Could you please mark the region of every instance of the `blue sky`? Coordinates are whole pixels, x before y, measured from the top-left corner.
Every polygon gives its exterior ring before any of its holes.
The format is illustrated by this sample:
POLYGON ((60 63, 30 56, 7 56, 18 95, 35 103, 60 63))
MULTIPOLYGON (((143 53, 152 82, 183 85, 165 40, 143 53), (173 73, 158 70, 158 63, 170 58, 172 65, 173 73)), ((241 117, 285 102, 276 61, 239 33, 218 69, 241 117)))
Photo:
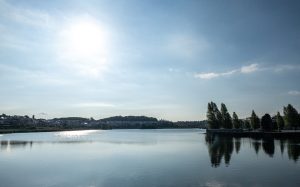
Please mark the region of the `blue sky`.
POLYGON ((44 1, 0 0, 0 113, 25 115, 26 114, 44 118, 67 116, 76 116, 100 118, 116 115, 144 115, 171 120, 200 120, 205 119, 208 102, 213 101, 219 105, 223 101, 231 112, 235 111, 241 117, 248 117, 253 109, 261 116, 266 112, 273 114, 289 103, 300 109, 300 22, 300 1, 204 1, 170 0, 158 1, 152 0, 80 1, 62 0, 44 1))

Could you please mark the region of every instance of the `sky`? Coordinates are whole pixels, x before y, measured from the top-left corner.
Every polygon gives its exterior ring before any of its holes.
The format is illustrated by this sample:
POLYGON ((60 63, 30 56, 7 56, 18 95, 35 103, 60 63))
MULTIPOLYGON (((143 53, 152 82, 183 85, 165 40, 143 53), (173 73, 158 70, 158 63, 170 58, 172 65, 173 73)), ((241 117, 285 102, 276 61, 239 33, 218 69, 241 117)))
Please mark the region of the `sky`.
POLYGON ((265 113, 275 114, 278 110, 282 113, 283 106, 291 103, 299 112, 300 108, 300 1, 234 0, 223 1, 197 0, 111 0, 53 0, 49 1, 29 0, 0 0, 0 113, 12 115, 34 115, 40 118, 46 118, 75 116, 101 118, 118 115, 145 115, 173 121, 184 120, 206 120, 207 102, 214 101, 219 107, 221 102, 225 103, 230 113, 235 111, 240 118, 249 117, 253 109, 260 117, 265 113))

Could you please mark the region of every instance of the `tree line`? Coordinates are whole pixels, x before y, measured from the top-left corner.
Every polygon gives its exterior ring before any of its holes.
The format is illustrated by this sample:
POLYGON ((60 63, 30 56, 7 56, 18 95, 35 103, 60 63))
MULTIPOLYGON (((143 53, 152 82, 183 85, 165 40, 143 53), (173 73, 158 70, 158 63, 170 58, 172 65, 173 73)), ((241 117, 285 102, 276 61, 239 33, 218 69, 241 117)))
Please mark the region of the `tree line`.
POLYGON ((218 129, 222 128, 227 129, 246 129, 250 130, 250 129, 254 130, 259 129, 266 131, 272 131, 277 130, 279 131, 283 129, 297 129, 300 125, 300 115, 296 109, 290 104, 283 107, 283 116, 281 116, 280 112, 276 112, 278 113, 272 117, 267 113, 260 118, 256 114, 254 110, 252 110, 251 117, 244 119, 239 119, 238 115, 233 111, 232 118, 228 111, 226 105, 223 103, 221 103, 220 111, 217 106, 214 102, 209 102, 207 110, 207 123, 209 129, 218 129))

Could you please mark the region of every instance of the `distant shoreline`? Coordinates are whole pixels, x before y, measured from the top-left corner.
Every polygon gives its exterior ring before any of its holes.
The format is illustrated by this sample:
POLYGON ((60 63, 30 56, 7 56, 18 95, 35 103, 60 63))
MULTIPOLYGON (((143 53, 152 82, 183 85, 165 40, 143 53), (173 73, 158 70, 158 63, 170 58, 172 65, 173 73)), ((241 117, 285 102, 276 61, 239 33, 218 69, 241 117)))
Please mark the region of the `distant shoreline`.
POLYGON ((10 116, 3 113, 0 117, 0 134, 7 133, 30 132, 41 132, 75 130, 79 130, 100 129, 104 130, 117 129, 153 129, 176 128, 206 128, 206 121, 180 121, 174 122, 145 116, 115 116, 107 118, 96 120, 92 118, 70 117, 47 119, 36 119, 35 116, 30 117, 25 115, 26 116, 10 116))

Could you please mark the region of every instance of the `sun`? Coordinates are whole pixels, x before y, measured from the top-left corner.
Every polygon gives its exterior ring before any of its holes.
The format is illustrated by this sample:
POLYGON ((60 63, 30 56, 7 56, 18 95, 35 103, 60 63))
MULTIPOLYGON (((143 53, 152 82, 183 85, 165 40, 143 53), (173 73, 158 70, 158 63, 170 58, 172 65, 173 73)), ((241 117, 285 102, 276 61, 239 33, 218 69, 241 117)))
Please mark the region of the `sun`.
POLYGON ((94 19, 86 18, 82 18, 80 19, 75 19, 67 23, 61 31, 59 39, 60 43, 59 54, 63 61, 67 66, 74 67, 78 69, 82 72, 97 74, 100 70, 104 68, 106 64, 109 51, 109 33, 106 28, 94 19))
POLYGON ((90 20, 80 20, 78 21, 70 24, 67 29, 64 30, 63 33, 66 46, 65 46, 68 51, 70 52, 75 56, 84 58, 85 57, 96 56, 94 55, 104 54, 106 50, 107 41, 106 40, 106 34, 102 27, 101 26, 95 22, 90 20))

